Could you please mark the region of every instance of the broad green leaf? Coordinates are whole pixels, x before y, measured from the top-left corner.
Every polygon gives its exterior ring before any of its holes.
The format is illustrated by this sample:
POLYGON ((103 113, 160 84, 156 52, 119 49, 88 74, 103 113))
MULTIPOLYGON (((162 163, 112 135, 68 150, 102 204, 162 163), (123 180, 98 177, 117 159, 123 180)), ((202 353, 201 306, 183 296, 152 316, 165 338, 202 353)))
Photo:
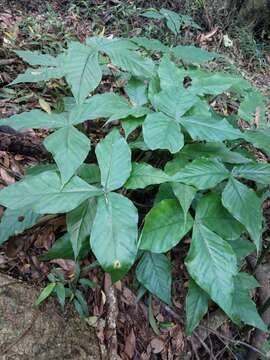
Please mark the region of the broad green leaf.
POLYGON ((100 169, 101 173, 101 183, 104 188, 106 192, 114 190, 119 188, 124 185, 124 184, 129 177, 131 172, 131 152, 128 145, 123 137, 119 134, 118 130, 115 129, 108 134, 96 147, 96 155, 100 169))
POLYGON ((13 85, 21 83, 34 83, 42 81, 48 81, 52 79, 58 79, 62 78, 65 74, 62 68, 60 67, 53 68, 49 67, 47 68, 41 67, 43 68, 36 68, 38 69, 31 68, 27 69, 24 73, 18 75, 15 80, 12 81, 10 85, 13 85))
POLYGON ((224 239, 229 240, 234 240, 239 238, 241 234, 244 230, 243 226, 224 208, 221 201, 221 197, 215 193, 210 193, 203 196, 199 201, 196 208, 196 222, 201 223, 206 226, 210 230, 215 232, 224 239))
POLYGON ((160 253, 168 251, 178 244, 181 239, 189 232, 193 225, 193 221, 190 215, 188 215, 186 221, 185 219, 183 211, 177 200, 164 200, 155 205, 145 217, 144 226, 140 238, 139 247, 142 249, 151 251, 155 253, 160 253))
POLYGON ((230 242, 230 244, 233 250, 237 257, 237 261, 240 266, 242 265, 242 262, 245 258, 256 250, 256 248, 255 244, 250 241, 246 239, 239 238, 230 242))
POLYGON ((29 206, 34 212, 42 214, 52 213, 64 213, 70 211, 75 208, 88 198, 100 195, 103 193, 102 189, 97 188, 88 184, 77 176, 72 177, 69 182, 64 185, 61 181, 60 177, 57 172, 49 171, 35 176, 27 177, 23 180, 16 183, 5 188, 0 191, 0 203, 6 207, 12 209, 19 209, 29 206))
POLYGON ((40 174, 44 172, 51 171, 58 171, 56 164, 42 164, 38 165, 35 165, 26 169, 26 176, 35 176, 40 174))
POLYGON ((147 87, 145 83, 141 80, 133 78, 127 82, 127 83, 125 87, 125 91, 129 98, 133 106, 140 106, 146 104, 148 100, 147 97, 147 87))
POLYGON ((98 53, 97 51, 77 42, 72 42, 69 46, 65 65, 66 75, 66 79, 71 88, 71 90, 78 104, 82 103, 89 94, 91 92, 98 86, 100 82, 102 77, 102 72, 98 60, 98 53))
POLYGON ((218 95, 224 93, 232 88, 233 82, 221 73, 216 73, 214 74, 207 72, 202 73, 199 69, 199 71, 194 71, 194 76, 191 76, 192 81, 189 90, 192 94, 203 96, 206 95, 218 95))
POLYGON ((191 278, 189 281, 187 298, 186 299, 186 331, 188 336, 192 335, 193 330, 197 327, 204 316, 208 310, 208 305, 209 297, 206 292, 199 287, 191 278))
POLYGON ((258 287, 259 285, 253 277, 246 273, 240 273, 234 278, 235 290, 233 296, 232 306, 228 314, 234 322, 241 326, 241 322, 250 325, 259 329, 267 333, 268 328, 261 318, 256 308, 255 303, 251 300, 250 296, 250 292, 254 287, 258 287))
POLYGON ((179 182, 196 187, 196 188, 201 190, 213 188, 219 183, 226 179, 230 176, 230 172, 226 169, 222 163, 215 159, 208 159, 202 158, 193 161, 187 165, 181 170, 173 176, 173 181, 179 182))
POLYGON ((156 205, 163 200, 172 199, 177 200, 173 192, 172 187, 170 183, 164 183, 160 185, 159 188, 158 192, 155 198, 154 205, 156 205))
MULTIPOLYGON (((62 237, 58 238, 53 244, 51 248, 44 254, 39 257, 40 261, 45 261, 62 258, 63 259, 74 259, 74 255, 70 239, 70 237, 69 233, 65 233, 62 237)), ((82 259, 86 256, 90 249, 89 242, 89 237, 83 240, 79 255, 78 254, 78 259, 82 259)))
POLYGON ((181 24, 181 19, 179 15, 175 12, 164 8, 163 7, 160 11, 161 14, 164 15, 165 19, 166 19, 166 23, 168 27, 173 33, 175 35, 177 35, 179 33, 181 24))
POLYGON ((169 57, 167 55, 163 57, 161 61, 158 69, 158 73, 160 81, 160 85, 162 90, 167 90, 171 88, 177 88, 181 89, 181 86, 184 92, 183 82, 185 77, 182 70, 178 68, 174 62, 170 61, 169 57))
POLYGON ((49 283, 41 292, 38 298, 35 303, 36 306, 40 305, 40 304, 50 296, 54 289, 56 285, 56 283, 49 283))
POLYGON ((130 39, 116 38, 110 38, 102 37, 96 36, 98 37, 90 37, 86 39, 86 44, 97 51, 99 51, 103 53, 108 53, 111 51, 120 51, 136 49, 138 48, 130 39))
POLYGON ((188 255, 185 262, 189 273, 195 282, 225 311, 232 306, 232 296, 234 289, 233 279, 237 272, 237 259, 229 243, 220 237, 203 225, 195 223, 193 230, 191 245, 188 255))
POLYGON ((25 230, 32 227, 37 222, 41 215, 35 213, 28 208, 21 208, 23 209, 16 210, 6 209, 1 219, 0 226, 0 246, 12 236, 20 234, 25 230))
POLYGON ((136 77, 143 78, 151 78, 154 74, 154 62, 150 58, 146 58, 142 56, 137 52, 128 50, 121 50, 117 51, 115 50, 106 51, 113 64, 130 73, 136 77))
POLYGON ((81 165, 77 171, 77 175, 85 181, 90 184, 94 184, 102 182, 101 181, 100 176, 100 172, 99 168, 97 164, 87 164, 85 163, 81 165))
POLYGON ((9 126, 14 129, 19 130, 27 128, 32 128, 36 129, 43 128, 60 128, 65 126, 67 119, 65 113, 57 114, 49 114, 43 111, 35 109, 28 112, 24 112, 4 119, 0 119, 1 125, 5 125, 9 126))
POLYGON ((225 144, 220 142, 218 143, 213 142, 211 143, 197 143, 189 144, 185 145, 181 151, 181 154, 186 157, 193 160, 199 157, 212 158, 216 158, 221 161, 227 163, 238 164, 242 164, 251 162, 251 159, 248 158, 237 152, 231 150, 227 148, 225 144))
POLYGON ((90 242, 92 250, 103 269, 111 274, 113 281, 117 281, 124 276, 133 264, 136 258, 137 250, 137 229, 138 217, 137 210, 131 201, 120 194, 111 192, 102 197, 98 197, 98 202, 97 211, 91 234, 90 242))
POLYGON ((140 15, 151 19, 155 19, 159 20, 164 18, 162 17, 164 17, 162 13, 161 13, 156 10, 148 10, 143 13, 140 15))
POLYGON ((136 276, 139 282, 148 290, 154 295, 161 299, 164 302, 171 305, 171 292, 172 276, 171 274, 172 268, 170 260, 163 254, 157 254, 149 252, 145 252, 139 262, 136 269, 136 276))
POLYGON ((154 107, 156 111, 164 112, 167 115, 175 119, 176 120, 180 121, 180 117, 186 113, 198 100, 197 97, 189 93, 184 89, 178 88, 170 88, 166 90, 161 91, 159 94, 155 95, 152 101, 154 107))
POLYGON ((146 112, 147 114, 146 108, 138 107, 130 107, 126 99, 114 93, 108 93, 98 94, 93 96, 89 99, 86 100, 84 104, 78 105, 74 107, 71 111, 69 115, 69 123, 74 125, 83 122, 87 120, 93 120, 99 118, 109 118, 113 120, 125 118, 130 115, 137 117, 143 116, 146 112))
POLYGON ((79 167, 83 162, 87 156, 90 150, 90 140, 81 132, 72 126, 67 126, 58 130, 50 135, 45 139, 44 144, 47 150, 51 152, 58 167, 60 171, 63 183, 66 183, 74 174, 79 167))
POLYGON ((220 55, 214 52, 209 52, 206 50, 193 46, 186 46, 178 45, 172 49, 173 54, 178 58, 182 60, 190 63, 201 64, 208 62, 216 58, 220 57, 220 55))
POLYGON ((171 176, 175 175, 177 173, 183 169, 189 163, 188 159, 184 156, 183 157, 181 151, 174 155, 173 159, 167 162, 164 169, 165 173, 166 173, 171 176))
POLYGON ((148 186, 148 185, 159 184, 170 181, 170 177, 165 173, 161 170, 153 167, 150 165, 146 163, 132 163, 132 170, 130 176, 124 186, 128 189, 142 189, 148 186))
POLYGON ((253 91, 249 93, 248 93, 245 98, 241 103, 238 111, 238 115, 244 120, 249 122, 250 123, 254 123, 256 114, 256 111, 259 111, 258 116, 259 114, 259 122, 260 126, 264 121, 266 109, 264 104, 265 98, 263 95, 258 92, 253 91))
POLYGON ((194 140, 204 140, 212 142, 219 141, 229 140, 233 140, 238 139, 243 137, 243 135, 239 129, 234 128, 230 125, 226 119, 218 120, 210 117, 200 116, 187 116, 179 118, 180 124, 186 129, 194 140))
POLYGON ((267 155, 270 155, 270 127, 269 129, 265 129, 249 130, 245 131, 243 138, 247 141, 253 144, 255 147, 260 149, 266 152, 267 155))
POLYGON ((133 42, 139 46, 144 48, 147 50, 155 52, 167 52, 169 51, 169 47, 168 47, 158 40, 156 39, 149 39, 145 37, 132 37, 131 40, 133 42))
POLYGON ((257 197, 256 193, 240 182, 233 178, 230 178, 222 194, 222 201, 223 205, 239 222, 245 226, 255 244, 258 252, 261 247, 262 217, 262 208, 261 199, 257 197))
POLYGON ((163 149, 167 149, 172 153, 176 153, 183 147, 184 143, 184 138, 179 126, 174 120, 162 113, 152 113, 147 115, 146 119, 143 125, 143 132, 144 140, 147 146, 152 150, 163 149))
POLYGON ((86 238, 89 239, 92 227, 96 212, 96 201, 95 197, 85 201, 78 207, 70 212, 66 216, 67 230, 70 235, 70 239, 72 246, 75 260, 77 259, 81 250, 83 243, 86 238))
POLYGON ((58 59, 48 54, 43 54, 37 51, 29 51, 17 50, 16 52, 15 50, 16 55, 23 59, 24 61, 33 66, 39 65, 42 66, 58 66, 58 59))
POLYGON ((194 198, 197 191, 197 189, 191 186, 185 184, 177 183, 172 183, 172 189, 174 194, 178 200, 182 209, 183 209, 184 215, 184 219, 185 223, 187 221, 188 211, 194 198))
POLYGON ((232 171, 232 174, 236 177, 241 177, 263 184, 269 185, 270 183, 270 165, 266 163, 249 163, 251 164, 247 164, 240 166, 234 167, 232 171))
POLYGON ((127 118, 121 120, 121 125, 125 132, 125 138, 127 139, 130 134, 137 128, 143 124, 145 118, 144 117, 138 118, 136 118, 132 116, 128 116, 127 118))

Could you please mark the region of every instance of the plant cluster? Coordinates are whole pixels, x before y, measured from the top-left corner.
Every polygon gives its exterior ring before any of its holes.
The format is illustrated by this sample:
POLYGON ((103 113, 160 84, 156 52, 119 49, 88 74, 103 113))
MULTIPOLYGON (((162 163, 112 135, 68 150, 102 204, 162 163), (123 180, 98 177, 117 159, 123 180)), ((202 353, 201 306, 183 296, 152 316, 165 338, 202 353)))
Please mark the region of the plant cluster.
MULTIPOLYGON (((270 131, 265 118, 265 98, 244 79, 219 72, 212 73, 202 66, 220 55, 192 46, 169 47, 156 40, 139 37, 127 39, 91 37, 85 43, 71 42, 66 50, 57 57, 30 51, 16 51, 17 55, 33 67, 20 74, 11 85, 26 82, 38 82, 64 78, 73 95, 63 99, 64 111, 60 113, 36 109, 13 116, 0 122, 17 130, 25 128, 45 128, 54 129, 43 142, 56 163, 31 167, 24 179, 0 191, 0 204, 7 208, 2 219, 0 243, 6 241, 11 234, 11 229, 18 232, 30 227, 44 214, 66 213, 67 233, 55 243, 43 259, 74 256, 76 263, 92 251, 101 267, 116 281, 122 278, 136 262, 136 279, 143 287, 166 303, 172 306, 171 293, 172 279, 170 253, 190 233, 190 246, 185 262, 189 278, 188 292, 186 301, 187 333, 191 334, 208 310, 209 300, 214 301, 237 326, 244 323, 267 331, 250 296, 250 290, 259 285, 254 277, 241 270, 244 258, 251 252, 261 250, 263 225, 262 205, 270 180, 270 165, 263 161, 257 162, 254 156, 256 148, 266 155, 270 153, 270 131), (104 120, 103 137, 98 143, 83 131, 81 124, 86 121, 90 124, 104 120), (101 81, 106 78, 112 84, 121 83, 123 87, 114 86, 115 91, 104 92, 101 81), (137 202, 139 196, 150 209, 146 214, 137 202), (18 222, 17 217, 23 215, 25 220, 18 222), (239 128, 239 118, 246 126, 239 128), (234 106, 234 112, 230 111, 230 104, 234 106)), ((63 287, 57 278, 51 276, 50 291, 57 290, 63 304, 63 287)))

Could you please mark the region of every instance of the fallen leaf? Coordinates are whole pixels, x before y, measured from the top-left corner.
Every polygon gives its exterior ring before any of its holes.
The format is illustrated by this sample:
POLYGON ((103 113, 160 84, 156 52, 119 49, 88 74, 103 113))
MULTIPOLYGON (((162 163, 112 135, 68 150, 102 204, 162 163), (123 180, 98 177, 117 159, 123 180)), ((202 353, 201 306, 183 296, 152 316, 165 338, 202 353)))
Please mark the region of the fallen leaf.
POLYGON ((150 343, 152 350, 153 353, 156 354, 161 353, 164 348, 165 344, 163 340, 157 337, 156 337, 152 339, 150 343))

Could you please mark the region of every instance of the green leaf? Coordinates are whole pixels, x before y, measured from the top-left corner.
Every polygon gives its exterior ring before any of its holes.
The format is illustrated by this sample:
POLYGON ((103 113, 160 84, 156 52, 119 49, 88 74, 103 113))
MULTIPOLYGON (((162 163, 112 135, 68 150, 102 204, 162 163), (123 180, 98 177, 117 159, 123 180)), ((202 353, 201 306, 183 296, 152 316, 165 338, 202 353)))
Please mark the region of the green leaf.
POLYGON ((99 168, 97 164, 87 164, 85 163, 81 165, 77 171, 77 175, 85 181, 90 184, 96 184, 101 182, 100 176, 101 177, 99 168))
POLYGON ((136 107, 130 107, 126 99, 114 93, 105 93, 99 94, 93 96, 83 104, 78 105, 73 108, 70 113, 69 119, 69 123, 74 125, 78 124, 87 120, 93 120, 99 118, 110 118, 110 120, 116 120, 120 119, 125 118, 130 115, 137 117, 143 116, 146 112, 146 108, 136 107))
POLYGON ((71 90, 78 104, 82 103, 89 94, 91 92, 98 86, 100 82, 102 77, 102 72, 98 60, 98 53, 97 51, 77 42, 72 42, 69 46, 67 53, 67 57, 65 65, 66 73, 66 79, 71 88, 71 90))
POLYGON ((243 138, 247 141, 253 144, 255 147, 260 149, 266 152, 266 154, 270 155, 270 129, 259 129, 255 130, 249 130, 245 131, 243 138))
POLYGON ((160 185, 159 188, 157 195, 156 194, 154 205, 156 205, 163 200, 172 199, 176 200, 176 198, 173 192, 172 187, 170 183, 164 183, 160 185))
POLYGON ((129 199, 117 193, 112 192, 98 198, 98 202, 97 211, 92 230, 90 241, 92 250, 103 269, 111 274, 113 281, 117 281, 124 276, 133 264, 136 258, 137 250, 137 229, 138 217, 137 210, 129 199))
POLYGON ((247 164, 240 166, 234 167, 232 171, 232 175, 236 177, 241 177, 250 180, 252 180, 259 183, 269 185, 270 183, 270 165, 266 163, 249 163, 251 164, 247 164))
POLYGON ((250 296, 250 292, 254 287, 258 287, 259 285, 253 277, 246 273, 240 273, 234 278, 235 290, 233 296, 232 306, 228 314, 234 322, 241 326, 241 321, 247 324, 257 328, 265 332, 269 331, 268 330, 266 324, 262 320, 260 316, 257 311, 255 303, 251 300, 250 296))
POLYGON ((83 162, 87 156, 90 150, 90 140, 81 132, 72 126, 66 126, 50 135, 45 139, 44 144, 47 150, 51 152, 58 167, 60 171, 63 183, 66 183, 74 174, 79 167, 83 162))
POLYGON ((40 305, 40 304, 50 296, 54 289, 56 285, 56 283, 49 283, 41 292, 38 298, 35 303, 36 306, 40 305))
POLYGON ((137 47, 130 39, 114 38, 110 38, 102 37, 96 36, 98 37, 90 37, 86 39, 86 44, 97 51, 99 51, 103 53, 108 53, 111 51, 121 51, 128 50, 137 49, 137 47))
POLYGON ((234 218, 222 205, 221 198, 218 194, 214 193, 210 193, 203 196, 199 201, 196 208, 196 222, 201 223, 206 226, 210 230, 215 232, 224 239, 229 240, 234 240, 239 238, 244 229, 242 225, 237 221, 234 218))
POLYGON ((160 253, 168 251, 178 244, 183 237, 189 232, 193 225, 193 221, 190 215, 188 215, 186 221, 184 215, 183 211, 178 202, 179 201, 168 199, 160 202, 152 208, 145 218, 144 225, 140 238, 139 245, 140 249, 149 250, 155 253, 160 253))
MULTIPOLYGON (((149 294, 148 309, 148 316, 149 324, 150 324, 152 329, 157 336, 160 336, 160 331, 155 317, 153 311, 152 300, 152 296, 153 295, 149 294)), ((146 290, 144 287, 142 288, 146 290)))
POLYGON ((128 50, 113 50, 107 51, 107 55, 109 56, 113 64, 130 73, 136 77, 143 78, 151 78, 154 74, 154 62, 149 58, 142 57, 138 52, 128 50))
POLYGON ((263 95, 258 92, 253 91, 249 93, 248 93, 245 98, 241 103, 238 111, 238 115, 244 120, 250 122, 248 123, 253 123, 255 119, 257 109, 259 109, 259 120, 260 126, 264 121, 264 120, 266 109, 264 104, 265 98, 263 95))
POLYGON ((149 252, 145 252, 139 262, 136 269, 136 276, 139 282, 148 290, 154 295, 161 299, 164 302, 171 305, 171 290, 172 278, 171 273, 172 269, 170 261, 164 254, 157 254, 149 252))
POLYGON ((244 185, 235 179, 230 178, 222 194, 222 201, 223 205, 239 222, 245 226, 255 244, 258 252, 260 251, 261 245, 262 217, 262 207, 261 200, 257 196, 255 192, 244 185))
POLYGON ((159 184, 170 181, 170 177, 165 173, 161 170, 153 167, 150 165, 146 163, 132 163, 132 170, 130 176, 124 186, 128 189, 142 189, 148 186, 148 185, 159 184))
POLYGON ((35 109, 28 112, 24 112, 10 117, 5 119, 0 119, 1 125, 5 125, 9 126, 14 129, 19 130, 27 128, 32 128, 36 129, 43 128, 60 128, 65 126, 67 120, 65 113, 57 114, 49 114, 40 110, 35 109))
POLYGON ((48 54, 43 54, 37 51, 28 51, 18 50, 14 52, 17 53, 15 54, 24 60, 22 61, 24 61, 33 66, 39 65, 42 66, 57 66, 58 62, 57 58, 52 56, 48 54))
POLYGON ((177 35, 179 33, 181 24, 181 19, 179 15, 175 12, 167 9, 162 8, 160 11, 161 14, 164 15, 165 19, 166 19, 166 23, 168 27, 173 33, 175 35, 177 35))
POLYGON ((206 159, 202 158, 193 161, 187 165, 181 170, 173 176, 173 181, 182 183, 193 186, 200 190, 209 189, 215 187, 219 183, 226 179, 230 176, 230 172, 226 169, 222 163, 215 159, 206 159))
POLYGON ((232 296, 234 289, 233 278, 237 273, 237 259, 229 243, 220 237, 203 225, 195 223, 193 230, 192 240, 189 252, 185 262, 189 273, 196 283, 225 311, 232 306, 232 296))
POLYGON ((104 192, 102 190, 88 184, 75 175, 69 182, 64 185, 61 181, 60 177, 57 172, 48 171, 35 176, 27 177, 23 180, 16 183, 5 188, 0 191, 0 204, 12 209, 19 209, 29 206, 34 212, 42 214, 51 213, 64 213, 70 211, 75 208, 88 198, 100 195, 104 192))
POLYGON ((62 68, 58 67, 54 68, 49 67, 47 68, 40 68, 36 69, 30 68, 25 71, 25 73, 21 74, 18 75, 15 80, 12 81, 10 85, 13 85, 21 83, 34 83, 42 81, 48 81, 52 79, 58 79, 62 78, 65 74, 62 68))
POLYGON ((189 91, 193 94, 202 96, 205 95, 218 95, 224 93, 225 91, 232 90, 233 81, 225 75, 221 73, 217 73, 213 74, 205 71, 203 72, 200 70, 195 70, 191 76, 192 82, 190 88, 189 86, 189 91))
POLYGON ((249 255, 255 251, 256 250, 256 246, 250 241, 246 239, 239 238, 230 242, 230 244, 233 250, 237 257, 237 261, 240 266, 242 265, 242 262, 245 257, 249 255))
POLYGON ((40 215, 33 212, 28 208, 21 208, 23 209, 16 210, 6 209, 1 219, 0 226, 0 246, 12 236, 20 234, 25 230, 32 227, 37 222, 40 217, 40 215))
POLYGON ((186 46, 178 45, 172 49, 173 54, 178 58, 182 60, 190 63, 201 64, 208 62, 216 58, 220 57, 220 55, 214 52, 209 52, 206 50, 193 46, 186 46))
POLYGON ((213 142, 211 143, 197 143, 189 144, 185 145, 181 151, 182 155, 190 159, 195 159, 199 157, 212 158, 216 158, 221 161, 226 163, 239 164, 248 163, 252 160, 248 158, 237 152, 233 151, 226 147, 225 143, 217 143, 213 142))
POLYGON ((147 88, 146 84, 141 80, 133 78, 127 82, 127 83, 125 87, 125 91, 129 98, 132 103, 133 106, 140 106, 146 104, 148 100, 147 97, 147 91, 146 93, 147 88))
POLYGON ((128 116, 127 118, 121 120, 121 125, 125 132, 125 138, 127 139, 130 134, 137 128, 143 124, 145 118, 144 117, 138 118, 136 118, 132 116, 128 116))
POLYGON ((208 310, 208 304, 209 298, 206 292, 199 287, 191 278, 189 281, 188 292, 186 300, 186 331, 188 336, 192 335, 193 330, 197 327, 204 316, 208 310))
MULTIPOLYGON (((56 259, 74 259, 74 255, 70 239, 70 235, 69 233, 65 233, 62 237, 58 238, 53 244, 51 248, 44 254, 38 258, 42 261, 46 261, 56 259)), ((86 256, 90 249, 89 242, 89 238, 85 238, 82 243, 81 249, 79 255, 78 254, 78 259, 82 259, 86 256)))
POLYGON ((90 235, 96 213, 96 201, 95 197, 85 201, 80 206, 68 213, 66 217, 67 229, 70 235, 70 239, 72 246, 75 260, 77 259, 81 250, 83 243, 85 239, 90 237, 90 235))
POLYGON ((180 205, 183 210, 184 214, 184 219, 185 223, 187 221, 188 211, 194 198, 197 191, 197 189, 191 186, 179 183, 172 183, 172 189, 174 194, 178 200, 180 205))
POLYGON ((202 116, 187 116, 179 118, 180 124, 185 127, 185 128, 189 133, 194 140, 203 140, 215 142, 216 141, 233 140, 238 139, 243 137, 243 135, 239 129, 236 129, 231 126, 226 119, 218 120, 210 117, 202 116))
POLYGON ((169 51, 169 47, 168 47, 158 40, 156 39, 149 39, 145 37, 132 37, 131 40, 133 42, 139 46, 144 48, 147 50, 154 52, 165 52, 169 51))
POLYGON ((162 113, 152 113, 147 115, 146 119, 143 125, 143 134, 146 145, 152 150, 163 149, 167 149, 172 153, 176 153, 183 147, 184 143, 184 138, 179 126, 174 120, 167 116, 162 113))
POLYGON ((182 87, 182 91, 185 91, 183 84, 185 76, 183 73, 182 69, 179 69, 174 62, 170 61, 169 57, 166 54, 162 59, 159 66, 158 71, 159 78, 160 80, 160 85, 162 90, 168 90, 171 88, 176 88, 181 89, 182 87))
POLYGON ((116 129, 108 134, 102 141, 100 141, 95 150, 98 163, 100 168, 101 174, 101 183, 104 188, 106 192, 114 190, 119 188, 124 185, 124 184, 129 177, 131 172, 131 152, 127 143, 123 137, 119 133, 116 129))
POLYGON ((146 17, 152 19, 156 19, 158 20, 163 19, 164 16, 156 10, 149 10, 145 11, 145 12, 141 14, 141 16, 146 17))
POLYGON ((170 88, 162 91, 156 95, 154 97, 152 101, 154 107, 156 111, 164 112, 167 115, 175 119, 180 121, 180 117, 186 113, 198 100, 198 98, 183 89, 174 87, 175 88, 170 88))
POLYGON ((64 308, 65 302, 65 297, 66 293, 65 292, 65 288, 63 284, 61 283, 57 283, 55 287, 55 291, 56 291, 57 298, 62 308, 64 308))

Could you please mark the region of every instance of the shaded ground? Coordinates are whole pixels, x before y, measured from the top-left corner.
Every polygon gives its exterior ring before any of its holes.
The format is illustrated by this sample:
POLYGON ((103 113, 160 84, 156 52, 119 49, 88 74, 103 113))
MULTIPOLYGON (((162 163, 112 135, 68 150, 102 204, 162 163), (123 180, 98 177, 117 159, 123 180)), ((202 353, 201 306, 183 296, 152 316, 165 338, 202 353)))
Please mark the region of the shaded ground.
POLYGON ((38 290, 24 283, 17 281, 10 277, 0 274, 0 351, 2 360, 37 360, 55 360, 60 359, 97 360, 101 359, 100 352, 94 329, 79 319, 78 314, 75 314, 70 308, 66 313, 66 318, 60 312, 53 299, 49 301, 39 309, 34 308, 33 305, 39 292, 38 290))

